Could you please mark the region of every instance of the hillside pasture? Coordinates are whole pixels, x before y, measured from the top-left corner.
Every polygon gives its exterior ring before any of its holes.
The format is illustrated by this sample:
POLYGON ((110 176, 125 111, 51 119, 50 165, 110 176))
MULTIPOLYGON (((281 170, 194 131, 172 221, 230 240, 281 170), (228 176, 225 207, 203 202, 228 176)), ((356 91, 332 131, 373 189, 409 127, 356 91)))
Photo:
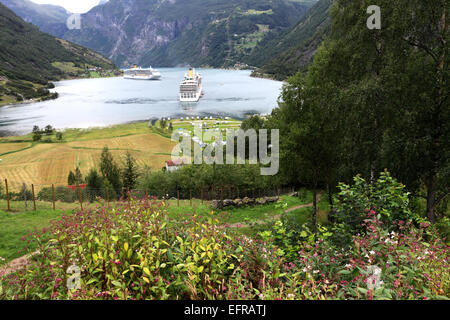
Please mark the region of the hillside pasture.
POLYGON ((85 176, 91 168, 98 166, 99 159, 103 148, 107 145, 117 162, 121 163, 123 158, 128 150, 135 157, 139 166, 148 166, 154 169, 159 169, 164 166, 165 160, 169 160, 172 149, 175 144, 168 139, 153 133, 145 125, 135 125, 121 126, 101 129, 81 130, 67 130, 64 134, 63 142, 53 142, 57 139, 52 138, 53 143, 33 143, 30 135, 22 137, 0 139, 0 151, 2 161, 0 163, 0 179, 8 179, 10 190, 19 190, 23 183, 35 185, 37 190, 45 186, 53 184, 66 184, 69 171, 79 166, 81 171, 85 176))

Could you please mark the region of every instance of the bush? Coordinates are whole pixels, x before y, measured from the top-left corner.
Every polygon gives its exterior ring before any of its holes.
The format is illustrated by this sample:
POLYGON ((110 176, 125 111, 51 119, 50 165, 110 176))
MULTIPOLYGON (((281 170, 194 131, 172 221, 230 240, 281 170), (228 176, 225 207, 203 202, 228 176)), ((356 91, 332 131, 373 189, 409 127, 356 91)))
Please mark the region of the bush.
MULTIPOLYGON (((76 201, 78 201, 78 197, 77 192, 74 191, 66 187, 62 186, 58 186, 56 187, 55 188, 55 201, 59 201, 68 203, 72 203, 76 201)), ((46 187, 42 189, 41 189, 37 195, 37 199, 42 201, 46 201, 50 202, 53 201, 52 188, 53 187, 46 187)))
POLYGON ((335 221, 334 230, 334 237, 336 241, 342 244, 348 244, 351 236, 366 231, 363 222, 367 217, 368 212, 372 212, 376 211, 384 225, 389 230, 396 229, 395 221, 414 221, 419 222, 423 220, 411 211, 409 200, 409 193, 405 191, 405 186, 398 182, 386 171, 381 173, 377 181, 372 184, 368 182, 359 176, 354 177, 354 184, 351 186, 341 183, 338 187, 340 191, 337 196, 337 200, 335 209, 336 213, 334 217, 335 221))
POLYGON ((207 191, 212 195, 219 195, 221 190, 227 195, 230 187, 236 197, 238 189, 242 198, 248 193, 249 196, 256 195, 262 192, 276 190, 281 186, 266 176, 261 176, 259 166, 255 165, 218 165, 214 166, 202 164, 204 165, 187 165, 173 172, 167 173, 162 171, 150 172, 144 175, 138 182, 138 189, 145 190, 149 190, 150 194, 161 196, 165 193, 172 197, 176 197, 179 190, 181 198, 188 198, 191 191, 193 197, 200 198, 202 190, 204 195, 207 191))

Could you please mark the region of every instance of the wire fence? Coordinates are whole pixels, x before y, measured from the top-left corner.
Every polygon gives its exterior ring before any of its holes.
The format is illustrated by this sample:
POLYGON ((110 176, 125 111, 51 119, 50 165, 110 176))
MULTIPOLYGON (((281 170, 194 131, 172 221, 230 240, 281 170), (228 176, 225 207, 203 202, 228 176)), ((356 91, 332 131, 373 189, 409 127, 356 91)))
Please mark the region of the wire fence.
POLYGON ((53 184, 49 185, 41 185, 27 184, 23 183, 20 190, 16 186, 12 192, 10 189, 6 178, 2 183, 3 192, 0 192, 0 210, 15 211, 41 210, 45 209, 62 210, 84 209, 100 203, 113 203, 127 201, 132 198, 140 200, 149 199, 172 201, 175 206, 192 206, 193 202, 204 204, 208 204, 215 200, 231 200, 247 198, 251 198, 255 199, 267 197, 274 197, 286 194, 290 194, 294 192, 294 188, 290 187, 284 187, 271 190, 240 188, 231 186, 215 185, 202 188, 195 188, 189 189, 183 188, 175 188, 167 189, 161 188, 154 190, 149 188, 128 190, 124 188, 119 189, 109 188, 92 188, 84 184, 70 186, 53 184))

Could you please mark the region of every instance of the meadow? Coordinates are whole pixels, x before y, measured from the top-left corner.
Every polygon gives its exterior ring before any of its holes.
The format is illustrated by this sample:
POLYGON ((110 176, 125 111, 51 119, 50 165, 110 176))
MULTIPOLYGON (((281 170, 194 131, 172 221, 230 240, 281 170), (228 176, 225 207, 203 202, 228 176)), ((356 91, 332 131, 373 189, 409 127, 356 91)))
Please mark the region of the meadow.
MULTIPOLYGON (((308 191, 303 198, 283 197, 279 203, 238 209, 232 212, 216 211, 196 201, 193 206, 173 207, 174 202, 162 202, 155 199, 126 200, 111 206, 104 204, 88 210, 59 213, 40 212, 41 226, 50 225, 43 232, 30 232, 22 237, 23 242, 34 255, 23 257, 23 264, 16 268, 14 264, 0 269, 0 299, 141 300, 146 299, 167 300, 250 300, 395 299, 447 299, 450 295, 450 276, 448 272, 448 246, 429 223, 409 211, 407 199, 401 188, 394 194, 373 194, 366 200, 353 188, 347 193, 347 186, 342 186, 336 208, 361 219, 361 225, 355 220, 332 225, 318 219, 317 231, 311 231, 311 216, 298 206, 310 197, 308 191), (254 224, 249 232, 229 223, 248 218, 254 224), (74 286, 68 270, 79 270, 79 277, 74 286), (358 209, 353 214, 347 209, 350 202, 358 209), (295 222, 287 215, 295 215, 295 222), (261 226, 261 217, 266 224, 261 226)), ((5 242, 11 246, 3 248, 4 252, 19 245, 19 224, 37 225, 36 215, 4 216, 1 212, 0 227, 7 223, 5 242)), ((395 184, 385 185, 389 191, 395 184)), ((319 207, 324 208, 323 198, 319 207)))
POLYGON ((147 166, 156 170, 161 169, 170 157, 174 142, 148 128, 147 122, 120 125, 104 128, 80 129, 69 129, 64 131, 62 140, 58 141, 54 135, 48 136, 43 136, 42 141, 38 142, 33 141, 32 134, 18 137, 6 137, 0 139, 0 178, 7 179, 11 190, 19 190, 23 183, 35 185, 37 190, 45 186, 53 184, 67 185, 67 174, 77 166, 85 174, 98 163, 102 149, 107 146, 115 158, 120 161, 128 150, 135 157, 139 166, 143 168, 147 166))
MULTIPOLYGON (((64 214, 71 214, 80 210, 79 203, 68 203, 58 202, 54 211, 51 202, 37 201, 37 210, 33 211, 33 205, 30 200, 26 209, 23 201, 11 201, 11 211, 6 211, 6 200, 0 200, 0 243, 0 266, 7 263, 13 259, 18 258, 34 250, 37 246, 37 242, 24 242, 23 238, 34 233, 38 233, 51 226, 51 221, 58 220, 64 214)), ((193 212, 201 218, 217 217, 223 225, 236 230, 236 232, 250 236, 254 236, 257 229, 250 226, 257 223, 260 228, 272 223, 290 208, 310 203, 312 196, 311 192, 306 192, 304 197, 281 196, 279 203, 275 203, 222 210, 215 210, 211 208, 210 202, 193 199, 191 204, 191 200, 180 200, 179 207, 177 200, 165 200, 165 205, 170 218, 183 221, 188 217, 185 215, 193 212)), ((85 203, 83 209, 88 210, 94 210, 102 206, 108 206, 109 208, 122 207, 121 202, 107 204, 104 200, 91 203, 85 203)), ((297 209, 285 214, 306 222, 310 216, 310 212, 308 208, 297 209)), ((326 224, 326 203, 323 198, 321 204, 325 210, 321 214, 321 222, 326 224)))

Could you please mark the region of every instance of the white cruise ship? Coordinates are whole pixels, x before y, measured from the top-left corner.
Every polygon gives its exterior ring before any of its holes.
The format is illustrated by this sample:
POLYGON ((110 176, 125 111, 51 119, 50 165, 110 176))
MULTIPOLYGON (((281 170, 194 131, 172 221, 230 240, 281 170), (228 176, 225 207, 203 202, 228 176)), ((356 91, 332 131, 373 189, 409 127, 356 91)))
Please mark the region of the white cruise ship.
POLYGON ((180 102, 198 102, 202 94, 202 78, 200 74, 196 73, 195 69, 190 68, 188 72, 185 76, 185 79, 181 82, 180 87, 180 102))
POLYGON ((148 68, 144 68, 138 67, 136 65, 132 68, 124 70, 124 78, 126 79, 143 80, 157 80, 161 78, 161 73, 157 70, 152 68, 152 67, 148 68))

